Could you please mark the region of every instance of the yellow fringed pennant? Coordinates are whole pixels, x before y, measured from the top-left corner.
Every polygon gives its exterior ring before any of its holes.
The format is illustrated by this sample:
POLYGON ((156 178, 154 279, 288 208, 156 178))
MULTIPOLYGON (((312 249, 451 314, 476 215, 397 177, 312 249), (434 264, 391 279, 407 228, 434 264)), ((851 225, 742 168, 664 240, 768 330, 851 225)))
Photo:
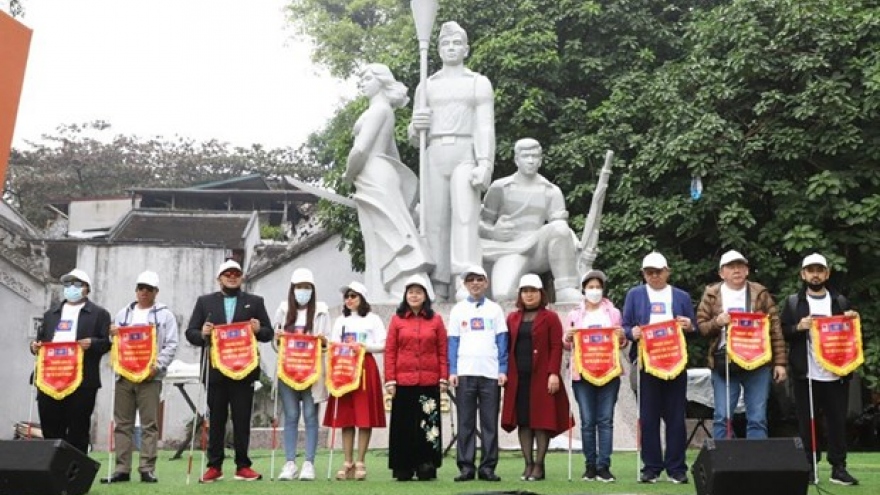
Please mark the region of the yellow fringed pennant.
POLYGON ((593 328, 589 329, 579 329, 574 332, 574 356, 577 372, 588 382, 596 386, 602 386, 622 374, 619 353, 619 342, 614 328, 593 328))
POLYGON ((63 399, 76 391, 82 382, 83 374, 83 350, 77 342, 44 342, 40 348, 37 357, 36 375, 35 379, 37 388, 45 394, 57 400, 63 399))
POLYGON ((864 362, 860 318, 852 318, 840 315, 829 317, 813 317, 810 331, 813 351, 816 360, 825 369, 839 376, 844 376, 853 372, 864 362))
POLYGON ((295 334, 290 333, 280 336, 277 367, 278 376, 280 380, 295 390, 305 390, 315 383, 320 378, 321 370, 321 340, 313 335, 295 334))
POLYGON ((726 347, 728 356, 730 360, 746 370, 753 370, 769 362, 772 358, 772 350, 770 338, 770 321, 768 315, 761 313, 730 312, 730 322, 727 329, 726 347))
POLYGON ((363 374, 363 365, 365 354, 365 346, 355 343, 330 342, 328 349, 328 372, 326 378, 326 385, 330 394, 338 398, 358 388, 363 374))
POLYGON ((141 383, 150 376, 157 359, 157 339, 155 325, 135 325, 118 328, 117 335, 113 337, 113 344, 110 357, 112 366, 115 372, 124 378, 134 383, 141 383))
POLYGON ((223 375, 235 380, 240 380, 248 376, 259 364, 259 356, 257 346, 257 342, 249 322, 241 322, 222 325, 215 325, 211 337, 212 341, 211 352, 211 357, 213 364, 223 375))
POLYGON ((641 326, 641 337, 639 341, 639 354, 643 363, 645 372, 663 380, 674 380, 687 366, 687 350, 685 338, 676 319, 649 325, 641 326))

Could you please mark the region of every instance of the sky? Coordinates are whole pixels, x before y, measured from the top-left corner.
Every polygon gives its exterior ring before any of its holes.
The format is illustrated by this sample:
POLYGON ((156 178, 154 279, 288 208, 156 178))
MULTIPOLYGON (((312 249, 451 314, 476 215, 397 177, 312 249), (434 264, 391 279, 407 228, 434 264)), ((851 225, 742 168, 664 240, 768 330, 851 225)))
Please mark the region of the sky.
POLYGON ((52 134, 59 125, 103 120, 111 123, 111 135, 124 134, 146 138, 183 136, 201 141, 215 138, 237 146, 298 147, 310 133, 321 128, 341 103, 357 94, 354 82, 332 79, 324 70, 310 63, 310 45, 296 36, 282 9, 285 0, 23 0, 25 15, 17 20, 34 30, 12 146, 21 147, 45 134, 52 134))

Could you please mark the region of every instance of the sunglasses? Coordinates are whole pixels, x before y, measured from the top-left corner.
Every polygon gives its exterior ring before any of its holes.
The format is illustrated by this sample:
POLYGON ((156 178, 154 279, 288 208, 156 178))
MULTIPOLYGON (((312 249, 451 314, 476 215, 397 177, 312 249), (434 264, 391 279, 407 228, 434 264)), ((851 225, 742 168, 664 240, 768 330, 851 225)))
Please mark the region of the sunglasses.
POLYGON ((359 297, 358 293, 350 292, 344 295, 344 299, 348 300, 349 299, 355 299, 359 297))
POLYGON ((153 292, 157 289, 156 288, 145 284, 138 284, 136 288, 136 291, 142 291, 153 292))
POLYGON ((63 283, 64 288, 65 287, 69 287, 73 286, 74 287, 81 288, 85 285, 84 282, 77 280, 74 281, 67 281, 63 283))
POLYGON ((242 273, 238 271, 226 271, 221 274, 221 275, 229 278, 238 278, 242 276, 242 273))
POLYGON ((660 269, 647 268, 643 270, 646 276, 656 276, 662 274, 663 270, 661 269, 660 269))
POLYGON ((485 280, 486 280, 486 278, 482 276, 478 275, 469 275, 463 280, 467 283, 476 282, 481 282, 485 280))

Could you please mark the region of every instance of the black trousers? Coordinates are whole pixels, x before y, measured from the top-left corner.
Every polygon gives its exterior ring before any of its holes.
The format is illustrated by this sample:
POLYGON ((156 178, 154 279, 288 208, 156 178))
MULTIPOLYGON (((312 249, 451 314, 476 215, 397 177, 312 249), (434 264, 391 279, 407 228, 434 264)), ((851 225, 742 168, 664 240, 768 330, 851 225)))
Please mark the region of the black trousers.
POLYGON ((208 466, 221 469, 225 456, 224 448, 226 425, 231 411, 236 468, 250 467, 252 463, 248 456, 250 429, 254 391, 252 382, 229 379, 225 378, 209 383, 208 392, 209 419, 208 466))
POLYGON ((464 473, 468 472, 473 473, 475 469, 476 445, 477 432, 476 427, 477 415, 480 419, 481 459, 479 467, 479 472, 494 472, 497 465, 499 456, 498 429, 500 401, 500 387, 497 379, 488 378, 480 376, 459 376, 456 401, 459 429, 457 443, 457 464, 460 472, 464 473))
MULTIPOLYGON (((845 467, 847 454, 846 435, 846 414, 848 405, 849 389, 849 383, 843 380, 837 380, 830 382, 812 380, 812 392, 814 407, 814 418, 818 418, 820 411, 824 417, 824 430, 826 434, 827 446, 827 461, 833 466, 845 467)), ((812 466, 812 450, 813 442, 810 419, 810 409, 808 379, 796 379, 793 384, 793 388, 800 435, 807 453, 808 462, 812 466)), ((816 440, 817 463, 821 458, 818 439, 816 440)))
POLYGON ((39 391, 37 398, 38 409, 43 437, 47 439, 63 439, 82 452, 87 455, 90 442, 90 432, 91 418, 95 404, 98 388, 85 388, 81 387, 65 398, 57 400, 39 391))

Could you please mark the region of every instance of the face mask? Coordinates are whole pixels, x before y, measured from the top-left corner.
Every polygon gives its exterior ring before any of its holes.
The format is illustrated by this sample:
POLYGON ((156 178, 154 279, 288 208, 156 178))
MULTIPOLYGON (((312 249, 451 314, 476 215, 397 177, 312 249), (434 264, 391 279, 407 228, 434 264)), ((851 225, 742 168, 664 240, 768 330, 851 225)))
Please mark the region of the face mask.
POLYGON ((603 290, 600 288, 596 289, 585 289, 584 294, 587 301, 591 303, 595 304, 601 301, 603 296, 603 290))
POLYGON ((83 298, 83 287, 68 286, 63 288, 63 293, 64 299, 70 302, 76 302, 83 298))
POLYGON ((307 304, 310 300, 313 292, 312 289, 294 289, 294 293, 295 299, 298 305, 303 306, 307 304))

